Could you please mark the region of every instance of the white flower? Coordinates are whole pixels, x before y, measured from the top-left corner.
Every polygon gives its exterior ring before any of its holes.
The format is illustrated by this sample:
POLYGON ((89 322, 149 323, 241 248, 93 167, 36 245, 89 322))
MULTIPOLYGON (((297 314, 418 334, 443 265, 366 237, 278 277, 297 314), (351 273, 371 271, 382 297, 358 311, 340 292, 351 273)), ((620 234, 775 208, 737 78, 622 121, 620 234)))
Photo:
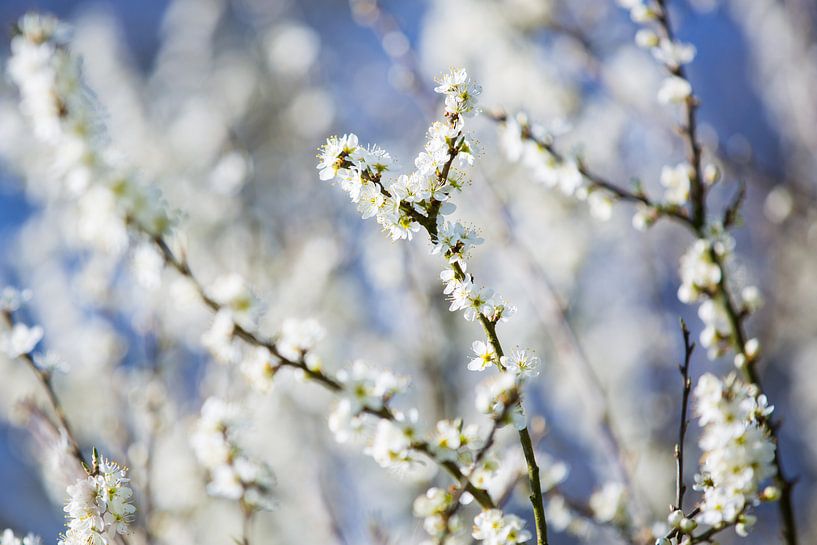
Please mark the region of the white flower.
POLYGON ((690 84, 686 79, 676 76, 671 76, 664 79, 658 92, 657 97, 659 102, 663 104, 678 103, 682 103, 688 99, 692 93, 692 88, 690 84))
POLYGON ((764 423, 774 408, 769 406, 765 397, 759 394, 756 386, 744 384, 733 372, 723 381, 708 372, 700 378, 695 390, 696 410, 703 432, 699 444, 703 452, 700 473, 696 475, 695 489, 703 491, 704 497, 699 522, 709 525, 738 522, 744 523, 740 531, 745 532, 751 526, 752 518, 741 514, 746 507, 760 499, 760 484, 775 473, 774 465, 775 445, 764 423))
POLYGON ((385 203, 385 197, 381 192, 378 186, 373 183, 367 183, 362 186, 358 202, 358 210, 361 214, 362 219, 367 219, 371 217, 376 216, 385 203))
POLYGON ((231 273, 219 277, 211 284, 208 290, 209 296, 221 306, 230 310, 234 319, 240 323, 247 325, 254 325, 260 313, 260 307, 257 300, 252 293, 247 283, 241 275, 235 273, 231 273))
POLYGON ((659 46, 651 50, 655 58, 666 65, 671 69, 676 69, 680 66, 688 63, 692 61, 696 54, 696 49, 693 45, 677 41, 673 41, 664 38, 660 41, 659 46))
POLYGON ((518 376, 521 380, 533 377, 538 376, 539 372, 539 358, 522 349, 517 349, 512 352, 510 356, 502 356, 501 363, 506 367, 508 371, 518 376))
POLYGON ((596 190, 590 192, 587 199, 591 215, 595 218, 601 221, 608 221, 612 216, 613 204, 614 202, 612 197, 607 192, 596 190))
POLYGON ((644 231, 655 223, 658 218, 658 213, 655 208, 639 203, 636 207, 636 211, 632 219, 632 224, 635 229, 640 231, 644 231))
POLYGON ((383 407, 386 401, 404 389, 408 383, 407 379, 398 376, 388 371, 382 371, 373 368, 361 360, 356 360, 349 369, 342 369, 337 374, 337 379, 344 387, 344 396, 351 404, 351 409, 355 414, 365 408, 377 410, 383 407))
POLYGON ((698 310, 698 314, 705 326, 700 335, 701 344, 708 349, 708 355, 710 359, 714 359, 724 354, 730 348, 732 332, 731 323, 728 314, 722 304, 718 301, 708 299, 702 303, 698 310))
POLYGON ((475 400, 476 408, 481 412, 496 417, 500 416, 505 409, 508 402, 514 400, 518 397, 517 378, 513 373, 505 372, 488 378, 479 383, 476 388, 476 393, 475 400))
POLYGON ((289 360, 298 361, 316 346, 325 335, 325 331, 318 321, 314 319, 299 320, 290 318, 283 322, 278 340, 276 346, 281 356, 289 360))
POLYGON ((161 283, 161 274, 164 264, 162 256, 153 246, 146 244, 141 244, 133 251, 132 260, 132 268, 135 279, 142 286, 147 289, 156 289, 161 283))
POLYGON ((741 290, 741 299, 742 299, 744 308, 749 312, 753 312, 759 309, 763 304, 763 298, 759 289, 755 286, 747 286, 741 290))
POLYGON ((15 323, 10 331, 4 332, 0 338, 0 348, 11 360, 26 354, 30 354, 43 337, 43 329, 39 326, 29 327, 20 323, 15 323))
POLYGON ((635 38, 635 42, 639 47, 644 48, 651 48, 657 46, 659 43, 659 38, 653 30, 649 29, 639 29, 636 33, 635 38))
POLYGON ((112 151, 107 148, 107 139, 100 128, 98 109, 92 94, 84 89, 79 60, 67 47, 66 28, 53 18, 37 15, 26 15, 18 25, 20 32, 12 41, 12 55, 8 63, 8 73, 20 91, 20 107, 32 126, 35 136, 48 146, 53 172, 73 195, 78 195, 78 234, 83 242, 113 253, 121 252, 128 243, 125 217, 151 234, 163 234, 172 224, 157 190, 140 185, 114 161, 112 151))
POLYGON ((133 493, 128 485, 127 470, 114 462, 104 459, 99 460, 96 473, 82 477, 67 487, 68 499, 64 508, 68 520, 66 533, 59 541, 59 545, 107 544, 119 534, 127 534, 135 512, 135 508, 131 501, 133 493))
POLYGON ((236 441, 236 429, 240 425, 241 411, 238 406, 214 397, 206 399, 201 410, 201 416, 196 425, 191 438, 191 445, 198 461, 207 471, 209 478, 207 489, 209 495, 234 500, 239 500, 251 507, 261 509, 271 509, 275 506, 272 497, 272 489, 275 483, 274 474, 266 464, 253 460, 246 455, 236 441))
POLYGON ((613 482, 608 482, 600 489, 595 491, 590 497, 589 504, 595 519, 600 522, 620 522, 626 519, 626 490, 621 483, 613 482))
POLYGON ((343 398, 338 402, 328 418, 328 425, 338 443, 358 443, 365 439, 366 425, 365 415, 360 412, 359 407, 355 407, 350 398, 343 398))
POLYGON ((666 188, 664 195, 666 201, 671 204, 682 205, 688 201, 691 182, 690 179, 693 174, 692 167, 687 163, 680 163, 674 167, 664 166, 661 171, 660 182, 666 188))
POLYGON ((438 85, 433 91, 446 95, 445 103, 447 113, 465 116, 472 116, 479 112, 477 105, 476 98, 481 92, 481 87, 475 82, 470 79, 465 69, 453 69, 437 79, 438 85))
POLYGON ((318 168, 320 179, 325 181, 332 180, 338 174, 338 170, 342 167, 346 158, 358 150, 358 139, 356 135, 352 134, 345 134, 341 137, 333 136, 327 139, 326 143, 320 149, 318 168))
POLYGON ((273 384, 273 379, 278 368, 278 359, 273 356, 267 348, 263 347, 255 347, 248 350, 244 358, 241 363, 241 369, 251 386, 263 392, 269 392, 273 384))
POLYGON ((440 488, 432 487, 423 495, 416 498, 413 505, 413 509, 415 516, 424 517, 424 528, 426 532, 435 537, 440 536, 447 530, 452 531, 456 531, 456 527, 459 525, 458 520, 453 517, 446 523, 446 512, 453 500, 453 497, 451 493, 440 488))
POLYGON ((531 533, 524 529, 525 521, 514 515, 503 515, 502 511, 498 509, 483 510, 475 517, 472 534, 475 539, 480 540, 487 545, 512 545, 526 542, 532 538, 531 533))
POLYGON ((383 468, 406 469, 418 460, 417 454, 412 447, 412 443, 416 434, 414 427, 417 415, 415 410, 408 415, 397 413, 394 420, 379 420, 372 443, 363 451, 372 457, 383 468))
POLYGON ((472 371, 482 371, 493 364, 496 360, 497 356, 493 346, 490 342, 478 341, 474 341, 472 344, 472 349, 476 355, 468 364, 467 368, 472 371))
POLYGON ((646 23, 655 20, 659 13, 660 8, 653 5, 647 5, 640 3, 636 3, 630 10, 630 16, 633 21, 639 23, 646 23))
POLYGON ((52 373, 56 371, 62 372, 66 372, 71 368, 66 361, 60 357, 60 355, 52 351, 48 351, 45 353, 35 353, 33 356, 33 361, 38 368, 48 373, 52 373))
POLYGON ((705 239, 698 239, 680 259, 680 274, 682 283, 678 291, 678 298, 683 302, 688 303, 696 301, 703 295, 715 290, 721 279, 721 270, 717 263, 712 260, 713 243, 705 239))
POLYGON ((233 364, 238 362, 241 357, 241 349, 239 345, 233 337, 235 326, 232 314, 228 309, 221 309, 216 314, 209 330, 201 335, 201 340, 202 344, 211 354, 217 362, 227 364, 233 364))

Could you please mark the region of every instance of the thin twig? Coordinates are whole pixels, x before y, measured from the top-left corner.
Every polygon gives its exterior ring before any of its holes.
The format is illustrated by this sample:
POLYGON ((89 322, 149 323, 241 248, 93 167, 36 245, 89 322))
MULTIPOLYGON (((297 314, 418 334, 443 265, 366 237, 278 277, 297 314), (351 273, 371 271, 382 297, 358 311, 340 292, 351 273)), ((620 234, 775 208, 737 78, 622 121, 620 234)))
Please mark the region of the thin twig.
POLYGON ((683 498, 686 490, 686 486, 684 482, 684 455, 685 437, 688 425, 688 402, 691 389, 691 381, 689 374, 691 357, 695 347, 695 343, 690 341, 690 333, 684 320, 680 320, 685 352, 683 363, 679 365, 679 371, 683 380, 681 411, 679 426, 678 442, 675 446, 675 454, 677 470, 676 475, 676 488, 675 509, 679 509, 683 510, 683 498))
MULTIPOLYGON (((72 428, 69 422, 63 407, 53 387, 52 380, 52 376, 50 372, 37 366, 33 358, 33 351, 20 354, 19 359, 25 362, 32 371, 41 385, 45 393, 58 422, 58 426, 65 435, 68 442, 68 447, 70 455, 83 467, 87 467, 72 428)), ((0 312, 10 328, 19 323, 15 320, 14 315, 11 311, 4 310, 0 312)))

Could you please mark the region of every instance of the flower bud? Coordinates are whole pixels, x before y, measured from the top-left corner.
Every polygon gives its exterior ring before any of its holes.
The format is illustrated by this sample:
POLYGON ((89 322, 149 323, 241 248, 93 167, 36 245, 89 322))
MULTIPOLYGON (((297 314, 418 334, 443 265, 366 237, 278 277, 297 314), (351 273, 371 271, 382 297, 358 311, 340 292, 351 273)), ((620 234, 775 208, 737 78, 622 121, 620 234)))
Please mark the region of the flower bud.
POLYGON ((705 183, 711 186, 718 182, 721 178, 721 171, 716 165, 712 164, 707 164, 704 168, 703 174, 705 183))
POLYGON ((640 29, 636 34, 635 38, 635 42, 639 47, 643 48, 647 48, 656 47, 659 43, 659 39, 656 33, 649 29, 640 29))
POLYGON ((679 529, 684 533, 690 533, 697 528, 697 523, 692 519, 686 518, 682 518, 679 525, 679 529))
POLYGON ((674 528, 678 528, 681 522, 685 518, 683 511, 679 510, 675 510, 669 515, 667 520, 669 525, 674 528))
POLYGON ((747 340, 744 346, 744 352, 749 361, 752 361, 756 359, 759 353, 760 347, 760 343, 757 338, 754 338, 747 340))
POLYGON ((776 501, 781 497, 781 492, 779 488, 775 486, 767 486, 763 491, 760 498, 764 501, 776 501))

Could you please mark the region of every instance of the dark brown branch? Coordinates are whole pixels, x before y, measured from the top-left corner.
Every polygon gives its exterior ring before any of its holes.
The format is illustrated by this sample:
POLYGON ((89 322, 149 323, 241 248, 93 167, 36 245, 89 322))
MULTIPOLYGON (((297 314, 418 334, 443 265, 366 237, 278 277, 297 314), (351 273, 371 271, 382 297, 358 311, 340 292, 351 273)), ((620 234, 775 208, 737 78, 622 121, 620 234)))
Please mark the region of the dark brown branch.
POLYGON ((686 490, 686 486, 684 482, 684 455, 685 437, 688 425, 688 402, 691 389, 691 381, 689 374, 691 357, 695 347, 695 343, 690 341, 690 334, 685 322, 681 320, 681 328, 683 339, 685 353, 683 363, 678 367, 683 380, 682 398, 681 407, 681 415, 679 425, 678 441, 675 447, 676 469, 676 488, 675 509, 683 510, 683 498, 686 490))

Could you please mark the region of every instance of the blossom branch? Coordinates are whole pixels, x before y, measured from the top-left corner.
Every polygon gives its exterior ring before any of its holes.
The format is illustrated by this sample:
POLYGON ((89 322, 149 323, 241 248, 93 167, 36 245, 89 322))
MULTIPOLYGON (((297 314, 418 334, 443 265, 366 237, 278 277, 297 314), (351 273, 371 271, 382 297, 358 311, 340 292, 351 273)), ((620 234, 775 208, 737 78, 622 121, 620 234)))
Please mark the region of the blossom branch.
MULTIPOLYGON (((233 319, 235 336, 252 346, 266 349, 276 358, 279 366, 274 372, 281 367, 289 367, 300 371, 306 376, 332 392, 339 393, 344 391, 344 385, 336 378, 319 369, 310 368, 302 357, 300 360, 291 360, 283 355, 274 341, 263 338, 257 333, 248 329, 233 319)), ((167 265, 186 278, 193 286, 204 304, 217 313, 225 307, 209 296, 203 284, 197 279, 186 260, 177 256, 162 236, 158 236, 144 229, 136 221, 131 220, 131 224, 143 235, 148 237, 160 252, 167 265)), ((465 478, 455 462, 438 459, 427 441, 414 441, 411 448, 428 456, 451 475, 454 480, 460 482, 465 478)), ((494 508, 494 503, 486 491, 475 486, 469 481, 466 485, 467 490, 484 508, 494 508)), ((379 408, 364 406, 361 411, 385 421, 395 422, 395 414, 385 405, 379 408)))
MULTIPOLYGON (((39 382, 57 419, 59 429, 64 433, 67 440, 69 453, 82 467, 88 467, 82 454, 72 428, 69 422, 64 409, 53 387, 51 371, 36 365, 33 348, 20 354, 18 358, 25 362, 39 382)), ((10 328, 21 324, 15 320, 12 310, 1 310, 0 314, 10 328)))
MULTIPOLYGON (((693 220, 689 216, 682 208, 672 205, 666 205, 651 199, 640 186, 632 190, 624 188, 593 171, 582 160, 577 160, 575 166, 577 171, 587 182, 590 190, 603 190, 616 199, 642 206, 654 211, 659 215, 666 215, 690 227, 694 226, 693 220)), ((568 158, 557 150, 551 138, 535 134, 530 125, 526 123, 519 123, 519 137, 523 140, 534 144, 549 155, 559 164, 568 164, 568 158)), ((501 111, 486 112, 488 118, 501 125, 510 121, 507 114, 501 111)))
MULTIPOLYGON (((691 92, 683 102, 686 124, 682 128, 682 134, 687 146, 688 156, 694 175, 690 177, 690 201, 692 208, 692 226, 700 238, 706 237, 706 192, 702 177, 701 148, 696 137, 696 109, 699 103, 691 92)), ((753 350, 748 350, 743 322, 748 313, 739 312, 728 288, 727 272, 723 258, 712 245, 710 252, 712 260, 717 264, 721 273, 716 296, 725 308, 732 332, 732 340, 736 354, 743 359, 744 365, 740 366, 747 380, 758 387, 759 392, 764 392, 755 365, 756 355, 753 350)), ((793 508, 792 493, 794 482, 785 476, 778 447, 775 451, 774 461, 776 472, 775 478, 781 490, 779 505, 784 540, 789 545, 797 545, 796 521, 793 508)), ((659 9, 657 15, 658 25, 667 41, 673 42, 673 29, 666 0, 656 0, 659 9)), ((667 67, 673 75, 689 82, 685 72, 684 63, 678 62, 674 64, 667 63, 667 67)), ((731 224, 743 197, 741 189, 734 204, 726 209, 725 218, 731 224)), ((776 425, 769 425, 769 430, 778 446, 779 440, 776 425)))

